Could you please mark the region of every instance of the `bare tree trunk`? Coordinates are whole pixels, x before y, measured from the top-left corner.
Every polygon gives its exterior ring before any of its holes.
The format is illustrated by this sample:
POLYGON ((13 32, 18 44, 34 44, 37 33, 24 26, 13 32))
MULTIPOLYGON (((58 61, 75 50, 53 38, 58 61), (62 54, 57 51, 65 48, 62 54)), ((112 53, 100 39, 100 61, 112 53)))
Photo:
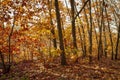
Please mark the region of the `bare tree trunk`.
POLYGON ((98 39, 97 32, 96 32, 94 23, 93 21, 93 26, 95 34, 96 41, 97 47, 98 45, 98 39))
MULTIPOLYGON (((100 4, 101 13, 100 11, 101 17, 101 25, 99 27, 99 34, 100 32, 99 36, 100 35, 99 39, 98 52, 98 59, 99 61, 103 54, 103 48, 102 37, 103 25, 103 8, 104 0, 103 1, 102 4, 100 4)), ((100 2, 100 1, 99 0, 99 2, 100 2)))
POLYGON ((72 22, 72 31, 73 43, 73 47, 77 49, 76 37, 76 33, 75 20, 75 15, 74 17, 75 13, 74 6, 75 8, 74 4, 75 4, 74 0, 70 0, 71 6, 71 10, 72 20, 71 24, 72 22))
POLYGON ((89 61, 91 64, 92 60, 92 19, 91 6, 91 0, 89 1, 89 5, 90 9, 89 7, 90 13, 89 12, 90 18, 90 30, 89 33, 90 31, 89 36, 90 40, 89 38, 90 41, 89 52, 90 55, 89 56, 89 61))
POLYGON ((4 56, 0 50, 0 55, 2 63, 1 62, 2 65, 1 66, 3 69, 3 73, 6 73, 6 66, 4 60, 4 56))
MULTIPOLYGON (((83 56, 84 58, 86 55, 86 38, 84 28, 82 23, 80 24, 80 22, 82 22, 80 18, 79 15, 78 17, 80 21, 78 25, 78 30, 80 38, 80 42, 82 47, 80 48, 82 48, 83 56), (81 29, 80 31, 80 27, 81 25, 82 30, 81 29), (81 30, 82 31, 82 35, 81 32, 81 30), (83 38, 82 36, 83 33, 83 38)), ((75 7, 77 14, 78 12, 76 6, 75 7)))
MULTIPOLYGON (((104 38, 103 42, 101 45, 103 47, 101 48, 102 52, 100 54, 102 55, 100 57, 102 56, 105 55, 105 57, 107 57, 107 42, 106 42, 108 40, 106 39, 106 27, 105 27, 105 22, 104 22, 105 20, 104 20, 104 15, 103 14, 104 14, 104 11, 103 10, 104 10, 105 3, 104 0, 103 1, 101 6, 101 15, 102 15, 102 19, 101 19, 101 27, 102 27, 102 31, 103 31, 103 38, 104 38), (102 44, 104 44, 102 45, 102 44)), ((101 34, 102 35, 102 34, 101 34)), ((102 36, 101 36, 102 37, 102 36)), ((102 39, 102 38, 101 39, 102 39)))
POLYGON ((51 30, 51 32, 54 38, 52 39, 53 45, 55 49, 57 48, 57 44, 55 36, 55 32, 53 23, 52 19, 51 10, 51 2, 48 0, 49 13, 50 17, 51 30))
POLYGON ((10 71, 11 63, 11 39, 13 32, 13 31, 15 24, 15 12, 14 10, 14 14, 13 25, 11 31, 8 37, 8 42, 9 50, 8 48, 9 52, 9 66, 7 70, 9 72, 10 71))
POLYGON ((108 15, 106 7, 105 8, 105 12, 107 19, 108 28, 110 40, 112 49, 111 58, 113 61, 114 57, 114 51, 113 44, 112 35, 110 27, 110 24, 108 19, 108 15))
POLYGON ((85 57, 87 53, 86 46, 86 38, 84 29, 83 25, 81 25, 83 36, 83 43, 84 53, 84 57, 85 57))
POLYGON ((118 52, 120 40, 120 21, 119 23, 117 36, 116 47, 115 59, 118 59, 118 52))
MULTIPOLYGON (((96 41, 97 45, 97 47, 99 43, 97 33, 96 29, 95 22, 93 22, 93 26, 95 34, 96 41)), ((98 20, 97 16, 95 20, 97 20, 97 24, 99 27, 99 18, 98 20)), ((94 6, 95 15, 97 12, 95 7, 94 6)), ((91 0, 93 1, 95 0, 91 0)), ((97 1, 96 0, 96 2, 97 2, 97 1)), ((97 7, 97 9, 98 9, 98 8, 97 7)))
POLYGON ((106 29, 104 24, 104 20, 103 23, 103 27, 104 25, 103 29, 104 39, 104 51, 103 51, 106 58, 107 56, 107 42, 106 33, 106 29))
MULTIPOLYGON (((84 14, 87 25, 88 38, 89 43, 88 41, 89 45, 90 45, 90 35, 89 22, 88 17, 86 11, 84 7, 84 14)), ((86 49, 86 53, 87 55, 87 51, 86 49)), ((89 1, 90 0, 88 0, 88 1, 89 1)), ((87 4, 87 3, 86 2, 86 4, 87 4)), ((89 47, 90 49, 90 46, 89 47)))
POLYGON ((85 55, 83 43, 81 32, 80 27, 78 25, 78 30, 80 39, 81 49, 82 49, 83 57, 85 57, 85 55))
POLYGON ((59 10, 60 12, 59 7, 58 0, 55 0, 55 8, 56 14, 57 26, 59 38, 60 44, 60 50, 62 51, 61 54, 61 65, 66 65, 67 64, 66 59, 65 53, 63 40, 63 36, 61 26, 60 14, 59 10))

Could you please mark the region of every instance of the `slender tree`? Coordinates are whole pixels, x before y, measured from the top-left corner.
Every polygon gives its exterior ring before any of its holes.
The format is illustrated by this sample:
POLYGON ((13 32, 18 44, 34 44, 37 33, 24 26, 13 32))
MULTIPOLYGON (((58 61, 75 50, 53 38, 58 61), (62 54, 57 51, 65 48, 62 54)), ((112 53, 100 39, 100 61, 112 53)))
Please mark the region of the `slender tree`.
POLYGON ((55 32, 53 23, 52 19, 51 8, 51 2, 48 0, 48 5, 50 18, 51 30, 52 36, 54 36, 53 40, 52 38, 53 45, 55 49, 57 48, 57 44, 55 36, 55 32))
POLYGON ((89 33, 90 31, 89 36, 90 40, 89 38, 90 41, 89 52, 90 53, 89 60, 91 63, 92 59, 92 17, 91 4, 91 0, 89 1, 89 5, 90 9, 89 7, 90 13, 89 12, 90 18, 90 30, 89 33))
POLYGON ((114 55, 114 50, 112 37, 112 33, 110 27, 110 23, 108 19, 108 13, 106 7, 105 8, 105 13, 107 18, 107 22, 109 34, 110 41, 112 50, 111 54, 111 58, 113 61, 114 55))
POLYGON ((3 62, 1 63, 2 65, 0 65, 0 67, 2 67, 3 68, 3 73, 6 73, 6 66, 4 61, 4 56, 0 50, 0 57, 2 62, 3 62), (3 67, 2 66, 3 66, 3 67))
POLYGON ((71 22, 72 26, 72 31, 73 43, 74 48, 78 49, 77 48, 76 37, 76 32, 75 21, 75 17, 74 19, 75 15, 75 8, 74 10, 75 5, 74 7, 75 1, 74 0, 70 0, 71 6, 71 12, 72 18, 71 22))
MULTIPOLYGON (((84 13, 83 11, 85 18, 85 22, 86 20, 87 27, 88 39, 88 45, 90 45, 90 34, 89 36, 90 32, 89 25, 90 25, 87 13, 86 14, 86 9, 85 8, 83 9, 84 13)), ((87 55, 87 51, 86 49, 86 53, 87 55)), ((88 7, 87 5, 86 7, 88 7)), ((90 0, 88 0, 88 1, 89 1, 90 0)), ((86 4, 87 4, 87 3, 86 2, 86 4)), ((87 36, 87 35, 86 34, 86 36, 87 36)), ((86 45, 86 47, 87 47, 87 46, 86 45)), ((90 46, 89 47, 90 49, 90 46)))
POLYGON ((66 64, 66 59, 64 47, 63 38, 62 30, 61 26, 60 13, 59 7, 58 0, 55 0, 55 6, 56 16, 57 24, 58 34, 60 43, 60 47, 59 45, 61 52, 61 65, 66 65, 67 63, 66 64))
MULTIPOLYGON (((81 48, 82 48, 83 57, 85 57, 86 56, 86 36, 85 36, 85 30, 84 30, 83 24, 79 16, 78 16, 80 22, 78 23, 78 32, 79 32, 79 36, 80 36, 80 43, 82 47, 81 48), (80 29, 81 26, 82 30, 80 29), (82 31, 82 34, 81 34, 82 31), (83 35, 83 36, 82 36, 83 35)), ((75 9, 77 14, 78 13, 78 11, 75 5, 75 9)))
POLYGON ((106 58, 107 56, 107 42, 106 33, 106 29, 104 21, 103 22, 103 31, 104 37, 103 35, 104 39, 104 51, 103 51, 106 58))
POLYGON ((14 15, 13 24, 11 30, 11 31, 8 37, 8 42, 9 50, 8 48, 9 52, 9 58, 8 56, 9 60, 9 66, 7 70, 7 72, 9 72, 11 67, 11 39, 13 32, 15 24, 15 9, 13 13, 14 13, 14 15))
MULTIPOLYGON (((102 58, 103 50, 103 46, 102 39, 103 27, 103 6, 104 0, 103 2, 98 4, 100 4, 100 12, 101 18, 99 19, 101 19, 99 27, 99 36, 100 34, 99 38, 98 51, 98 59, 99 61, 101 56, 102 58)), ((100 2, 100 1, 99 0, 99 2, 100 2)))
POLYGON ((119 24, 117 31, 118 29, 117 35, 116 48, 115 59, 118 59, 118 52, 120 40, 120 21, 119 24))

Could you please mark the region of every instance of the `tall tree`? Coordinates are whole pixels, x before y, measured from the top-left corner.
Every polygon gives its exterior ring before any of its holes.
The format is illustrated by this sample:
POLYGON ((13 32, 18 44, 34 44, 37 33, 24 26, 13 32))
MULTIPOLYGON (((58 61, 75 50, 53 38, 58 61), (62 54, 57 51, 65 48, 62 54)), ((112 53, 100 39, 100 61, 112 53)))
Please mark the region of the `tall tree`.
POLYGON ((108 24, 107 28, 108 26, 109 35, 111 46, 112 49, 110 50, 112 51, 111 54, 111 58, 113 61, 114 55, 114 50, 112 37, 112 33, 110 27, 111 27, 110 24, 108 17, 108 12, 106 6, 105 8, 105 12, 107 19, 107 26, 108 24))
POLYGON ((77 49, 76 37, 76 33, 75 20, 75 10, 74 9, 75 5, 74 7, 75 1, 74 0, 70 0, 71 5, 71 9, 72 21, 71 19, 72 27, 72 31, 73 43, 73 47, 77 49))
POLYGON ((115 59, 118 59, 118 52, 120 40, 120 21, 119 24, 117 31, 118 29, 117 35, 116 48, 115 59))
POLYGON ((9 66, 7 70, 7 72, 9 72, 11 67, 11 55, 12 57, 11 52, 12 52, 11 49, 11 39, 15 25, 15 9, 13 13, 14 13, 13 22, 13 24, 11 30, 11 31, 8 37, 8 41, 9 51, 8 49, 9 53, 9 66))
POLYGON ((91 63, 92 59, 92 15, 91 4, 91 0, 89 2, 89 6, 90 14, 89 12, 90 18, 90 27, 89 36, 90 40, 89 38, 90 41, 89 52, 90 53, 89 60, 91 63))
POLYGON ((100 11, 101 18, 101 22, 100 20, 101 24, 100 26, 99 24, 99 36, 100 34, 99 38, 98 51, 98 60, 100 60, 100 56, 101 57, 103 52, 103 48, 102 43, 103 45, 102 40, 102 35, 103 23, 103 8, 104 0, 100 5, 99 3, 100 7, 100 9, 101 13, 100 11))
POLYGON ((61 65, 66 65, 67 64, 66 59, 64 46, 63 39, 62 29, 61 26, 60 13, 59 7, 58 0, 55 0, 55 6, 56 16, 57 24, 58 34, 60 43, 60 47, 59 45, 61 52, 61 65))
MULTIPOLYGON (((87 13, 85 8, 82 9, 84 9, 83 12, 84 10, 85 21, 87 25, 87 27, 88 39, 89 42, 87 43, 90 45, 90 32, 89 25, 90 25, 87 13)), ((89 0, 85 1, 87 2, 81 1, 85 4, 83 5, 88 4, 86 3, 90 1, 89 0)), ((86 7, 88 7, 87 5, 86 7)), ((90 46, 88 47, 90 48, 90 46)), ((87 52, 87 50, 85 51, 87 52)), ((86 53, 86 54, 87 54, 88 53, 86 53)))
MULTIPOLYGON (((82 21, 81 20, 79 15, 78 17, 80 21, 80 23, 78 23, 78 31, 80 38, 80 43, 82 47, 81 46, 82 49, 83 57, 87 56, 86 55, 86 39, 85 32, 82 21), (81 26, 82 30, 80 28, 81 26), (81 35, 83 34, 83 36, 81 35), (82 34, 81 33, 82 31, 82 34)), ((78 14, 78 12, 77 7, 75 5, 75 9, 78 14)))
MULTIPOLYGON (((0 58, 2 63, 3 69, 3 73, 6 73, 6 68, 4 60, 4 56, 0 50, 0 58)), ((1 65, 0 64, 0 66, 1 66, 1 65)))
POLYGON ((53 3, 48 0, 48 5, 50 18, 51 30, 51 32, 54 37, 53 40, 52 38, 54 48, 57 48, 57 45, 55 36, 55 32, 53 23, 52 19, 51 8, 52 5, 51 4, 53 3))

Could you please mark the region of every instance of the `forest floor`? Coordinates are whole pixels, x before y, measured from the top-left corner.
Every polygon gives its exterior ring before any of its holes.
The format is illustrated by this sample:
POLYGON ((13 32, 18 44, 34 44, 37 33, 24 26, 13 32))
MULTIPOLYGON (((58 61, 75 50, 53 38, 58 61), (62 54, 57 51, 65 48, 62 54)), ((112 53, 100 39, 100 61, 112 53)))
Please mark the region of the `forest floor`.
POLYGON ((0 76, 0 80, 120 80, 120 60, 114 61, 115 60, 105 59, 100 60, 102 61, 93 60, 93 61, 90 65, 89 62, 87 60, 81 59, 80 59, 78 63, 69 63, 69 64, 65 66, 61 66, 59 62, 58 64, 58 60, 53 60, 55 61, 51 63, 47 63, 43 64, 40 60, 32 61, 23 61, 18 63, 13 66, 12 66, 11 70, 9 74, 2 75, 0 76))

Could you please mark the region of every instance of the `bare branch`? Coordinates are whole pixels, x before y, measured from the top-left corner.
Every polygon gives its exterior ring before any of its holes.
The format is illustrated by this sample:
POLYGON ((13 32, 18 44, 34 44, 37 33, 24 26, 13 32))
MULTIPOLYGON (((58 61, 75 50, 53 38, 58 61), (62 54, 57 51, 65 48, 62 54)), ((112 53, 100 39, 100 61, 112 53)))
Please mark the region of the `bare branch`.
POLYGON ((86 5, 88 1, 89 1, 91 0, 87 0, 82 7, 79 12, 78 12, 74 18, 74 19, 78 18, 76 17, 79 16, 79 15, 86 5))

